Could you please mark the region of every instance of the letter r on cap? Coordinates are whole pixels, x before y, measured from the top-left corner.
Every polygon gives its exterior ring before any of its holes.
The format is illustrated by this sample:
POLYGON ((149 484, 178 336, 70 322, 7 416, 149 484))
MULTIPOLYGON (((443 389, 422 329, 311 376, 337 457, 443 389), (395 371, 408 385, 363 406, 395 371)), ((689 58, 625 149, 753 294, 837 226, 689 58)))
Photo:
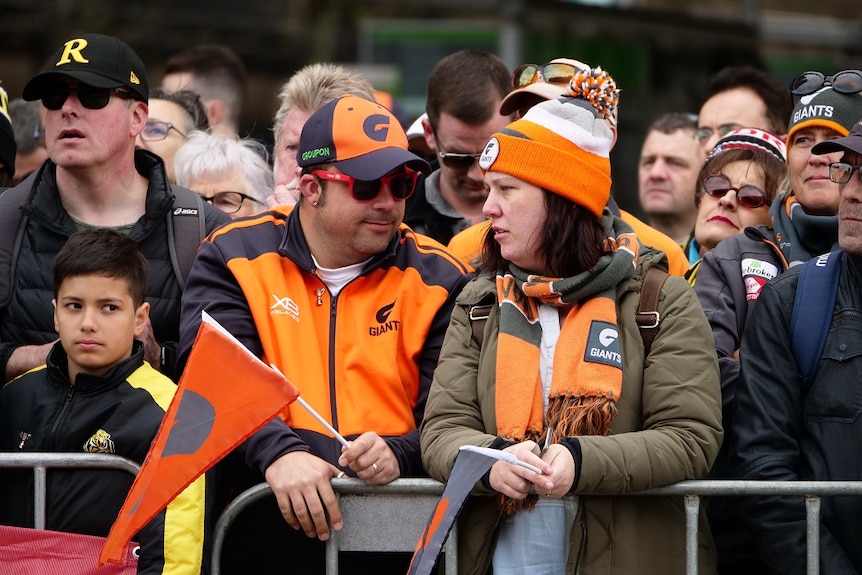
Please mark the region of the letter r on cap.
POLYGON ((81 52, 89 43, 84 39, 80 38, 71 40, 65 43, 65 47, 60 59, 55 65, 56 66, 71 63, 72 58, 77 62, 82 64, 89 63, 89 60, 84 57, 81 52))

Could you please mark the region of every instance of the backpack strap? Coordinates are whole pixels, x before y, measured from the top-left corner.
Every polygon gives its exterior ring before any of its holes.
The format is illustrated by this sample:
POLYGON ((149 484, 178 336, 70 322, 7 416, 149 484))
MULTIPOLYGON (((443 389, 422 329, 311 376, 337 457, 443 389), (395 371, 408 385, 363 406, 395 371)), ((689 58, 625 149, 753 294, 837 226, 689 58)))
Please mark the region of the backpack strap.
POLYGON ((792 352, 798 368, 803 395, 810 389, 817 366, 823 350, 831 322, 837 293, 841 266, 842 250, 837 250, 809 260, 804 264, 800 273, 790 323, 792 352))
POLYGON ((204 203, 199 194, 181 186, 171 186, 174 197, 173 207, 167 215, 168 241, 171 262, 175 275, 180 285, 184 286, 199 246, 206 235, 206 220, 204 203))
POLYGON ((649 355, 653 341, 660 327, 661 317, 659 311, 659 306, 661 291, 669 274, 655 267, 650 267, 647 271, 641 290, 635 321, 640 331, 644 346, 645 357, 649 355))
POLYGON ((26 199, 30 191, 32 182, 35 176, 31 175, 18 185, 12 188, 6 189, 0 196, 0 308, 5 308, 11 300, 12 296, 16 266, 26 226, 21 224, 27 219, 21 212, 19 207, 26 199))
POLYGON ((472 334, 472 339, 477 343, 479 348, 482 348, 484 337, 484 329, 490 314, 491 309, 495 306, 492 305, 474 305, 469 308, 468 315, 470 321, 472 334))

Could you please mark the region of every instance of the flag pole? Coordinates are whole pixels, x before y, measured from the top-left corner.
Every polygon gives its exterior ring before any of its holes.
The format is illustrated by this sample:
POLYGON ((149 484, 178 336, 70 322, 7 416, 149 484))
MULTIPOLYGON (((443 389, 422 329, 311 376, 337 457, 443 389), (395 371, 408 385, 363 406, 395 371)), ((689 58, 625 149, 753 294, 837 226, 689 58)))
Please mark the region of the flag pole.
MULTIPOLYGON (((295 400, 302 406, 319 422, 346 448, 350 448, 351 444, 347 440, 304 400, 299 395, 295 400)), ((283 376, 283 374, 276 365, 270 364, 271 368, 283 376)))

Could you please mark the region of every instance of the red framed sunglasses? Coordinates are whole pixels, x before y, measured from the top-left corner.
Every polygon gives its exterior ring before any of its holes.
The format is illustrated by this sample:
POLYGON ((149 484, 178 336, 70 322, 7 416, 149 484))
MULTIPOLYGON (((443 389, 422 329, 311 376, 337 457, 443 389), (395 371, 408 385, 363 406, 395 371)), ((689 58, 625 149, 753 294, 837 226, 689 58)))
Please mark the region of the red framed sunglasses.
POLYGON ((405 172, 386 176, 370 181, 356 179, 346 174, 330 172, 323 170, 312 170, 311 174, 326 180, 348 183, 351 195, 356 201, 365 202, 373 200, 384 186, 388 187, 394 199, 399 200, 405 200, 413 194, 417 181, 418 173, 405 167, 405 172))

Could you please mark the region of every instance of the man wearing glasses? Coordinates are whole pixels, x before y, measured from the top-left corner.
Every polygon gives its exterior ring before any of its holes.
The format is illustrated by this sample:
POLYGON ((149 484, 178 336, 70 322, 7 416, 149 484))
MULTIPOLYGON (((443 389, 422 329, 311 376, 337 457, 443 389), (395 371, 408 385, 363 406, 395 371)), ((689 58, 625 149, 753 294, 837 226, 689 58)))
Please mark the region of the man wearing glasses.
POLYGON ((704 100, 698 115, 698 126, 693 135, 700 145, 701 156, 705 159, 719 139, 736 129, 743 128, 755 128, 773 133, 783 138, 787 134, 788 122, 793 107, 793 103, 787 90, 780 82, 766 72, 749 66, 726 67, 710 77, 705 88, 704 100))
POLYGON ((474 50, 461 50, 446 57, 436 64, 429 76, 426 109, 428 118, 423 121, 424 137, 428 146, 437 156, 439 168, 420 182, 417 192, 407 203, 405 223, 415 230, 447 244, 453 235, 485 219, 481 209, 488 194, 485 190, 482 173, 477 162, 483 148, 492 134, 503 129, 514 117, 499 113, 500 103, 509 91, 511 82, 508 70, 500 58, 490 53, 474 50))
MULTIPOLYGON (((324 572, 324 542, 343 520, 329 480, 346 474, 378 486, 398 478, 423 475, 418 434, 433 373, 455 298, 470 277, 465 266, 436 243, 402 224, 406 201, 414 191, 418 173, 431 171, 427 162, 408 151, 407 137, 397 119, 383 106, 355 96, 345 96, 327 104, 311 115, 302 129, 297 153, 301 194, 296 207, 281 206, 226 226, 202 244, 183 295, 180 361, 188 357, 204 309, 251 350, 279 368, 300 390, 303 398, 353 445, 347 450, 299 404, 292 404, 285 413, 248 440, 237 453, 254 472, 245 488, 266 478, 278 498, 278 506, 270 498, 243 514, 242 527, 233 526, 224 552, 239 554, 235 563, 226 556, 227 573, 273 573, 280 567, 299 574, 324 572)), ((405 573, 410 557, 382 555, 367 563, 356 557, 342 557, 339 573, 386 573, 405 573)), ((219 472, 232 473, 229 459, 219 472)))
MULTIPOLYGON (((730 426, 732 442, 729 447, 741 480, 801 481, 862 481, 859 442, 862 424, 859 388, 862 365, 862 305, 858 291, 862 276, 862 176, 862 124, 856 123, 847 136, 818 142, 811 150, 829 161, 829 177, 839 188, 837 248, 804 266, 797 266, 764 285, 742 341, 740 379, 736 394, 736 410, 730 426), (809 306, 817 309, 822 322, 801 319, 809 306), (816 332, 806 341, 802 329, 816 332), (835 302, 819 310, 820 301, 835 302), (809 361, 816 370, 803 368, 809 361), (802 328, 793 328, 798 318, 802 328)), ((743 512, 761 558, 770 573, 803 573, 806 560, 806 511, 802 498, 782 497, 744 498, 743 512)), ((857 497, 825 497, 819 515, 819 569, 821 573, 859 573, 862 569, 862 546, 858 545, 862 514, 862 500, 857 497)))
POLYGON ((137 137, 136 145, 155 153, 164 161, 168 178, 171 183, 177 183, 175 168, 175 157, 180 147, 184 145, 190 133, 195 130, 208 131, 210 127, 204 106, 198 94, 188 90, 170 92, 157 88, 150 91, 148 104, 149 110, 147 122, 137 137))
MULTIPOLYGON (((18 234, 5 234, 0 251, 6 263, 17 250, 12 285, 8 285, 9 299, 0 303, 0 364, 7 380, 43 363, 56 336, 50 302, 52 290, 51 265, 55 255, 71 234, 81 229, 111 228, 133 237, 150 263, 147 299, 152 304, 151 325, 144 339, 147 361, 170 372, 179 329, 178 322, 182 286, 175 274, 168 243, 173 240, 167 222, 173 211, 174 195, 181 192, 168 186, 163 162, 150 152, 135 149, 135 137, 145 128, 148 116, 148 81, 144 65, 131 48, 116 38, 92 33, 68 40, 53 56, 43 72, 30 79, 23 91, 24 100, 40 100, 45 108, 44 137, 49 157, 33 175, 3 194, 21 198, 20 216, 4 217, 4 221, 18 225, 18 234)), ((210 206, 205 211, 205 231, 210 231, 230 218, 210 206)), ((196 245, 180 245, 176 249, 186 255, 196 245)), ((198 227, 198 212, 187 215, 198 227)), ((2 205, 4 212, 14 205, 2 205)), ((171 224, 180 225, 176 216, 171 224)))

